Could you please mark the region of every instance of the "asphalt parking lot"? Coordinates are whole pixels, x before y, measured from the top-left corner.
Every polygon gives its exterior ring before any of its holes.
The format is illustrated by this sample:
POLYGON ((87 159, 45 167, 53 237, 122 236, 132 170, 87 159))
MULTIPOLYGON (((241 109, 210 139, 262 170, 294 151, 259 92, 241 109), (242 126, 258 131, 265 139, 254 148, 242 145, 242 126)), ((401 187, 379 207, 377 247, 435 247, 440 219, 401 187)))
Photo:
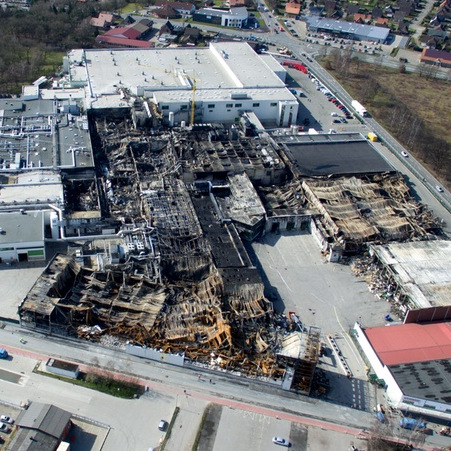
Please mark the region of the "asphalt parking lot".
POLYGON ((299 108, 297 124, 305 127, 305 130, 312 128, 319 132, 327 133, 332 129, 338 133, 343 132, 356 132, 365 133, 364 128, 356 118, 351 113, 352 119, 346 119, 344 114, 336 105, 329 101, 325 94, 320 91, 309 76, 295 69, 285 67, 288 73, 286 82, 289 88, 301 91, 303 95, 297 97, 299 104, 299 108), (341 122, 341 120, 346 120, 346 122, 341 122))
POLYGON ((290 442, 291 448, 297 451, 317 450, 326 451, 336 451, 338 442, 343 449, 347 449, 352 445, 364 448, 365 442, 357 439, 353 436, 312 426, 306 426, 277 418, 269 417, 262 414, 242 411, 214 405, 207 408, 209 413, 208 417, 210 421, 205 425, 203 439, 199 443, 198 449, 217 451, 246 451, 250 450, 259 451, 267 451, 281 449, 279 445, 272 443, 273 437, 279 437, 290 442))

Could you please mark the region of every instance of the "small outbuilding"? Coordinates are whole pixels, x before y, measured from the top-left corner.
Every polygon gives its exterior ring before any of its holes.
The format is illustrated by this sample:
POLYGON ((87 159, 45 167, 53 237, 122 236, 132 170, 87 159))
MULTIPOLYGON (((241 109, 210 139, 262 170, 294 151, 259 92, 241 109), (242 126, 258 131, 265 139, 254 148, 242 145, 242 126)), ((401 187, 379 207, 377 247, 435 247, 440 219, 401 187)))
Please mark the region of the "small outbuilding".
POLYGON ((46 362, 46 369, 48 372, 72 379, 77 379, 79 372, 79 367, 78 365, 51 358, 46 362))
POLYGON ((72 414, 51 404, 32 402, 27 410, 23 410, 19 415, 15 424, 17 431, 7 449, 15 450, 28 451, 40 450, 53 451, 57 449, 60 444, 68 434, 72 424, 71 419, 72 414))

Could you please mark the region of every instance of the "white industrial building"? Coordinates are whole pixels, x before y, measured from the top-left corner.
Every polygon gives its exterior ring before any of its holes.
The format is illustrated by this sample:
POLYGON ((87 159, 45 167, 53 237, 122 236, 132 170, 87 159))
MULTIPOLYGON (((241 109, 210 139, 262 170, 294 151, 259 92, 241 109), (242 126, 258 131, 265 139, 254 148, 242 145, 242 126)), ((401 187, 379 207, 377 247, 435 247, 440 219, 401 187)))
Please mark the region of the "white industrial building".
POLYGON ((68 78, 65 82, 66 87, 84 87, 86 91, 86 109, 130 108, 136 97, 141 97, 158 106, 168 124, 221 122, 222 123, 235 123, 243 112, 253 111, 263 124, 288 126, 296 122, 298 111, 298 102, 295 97, 286 87, 283 67, 274 59, 268 64, 268 56, 261 57, 245 42, 219 42, 204 48, 127 49, 72 50, 65 59, 65 69, 68 73, 68 78))
MULTIPOLYGON (((451 368, 451 346, 450 339, 451 323, 446 319, 441 321, 414 322, 388 326, 364 328, 358 323, 354 324, 353 334, 359 349, 369 369, 370 380, 376 376, 378 381, 384 385, 388 401, 395 407, 412 412, 451 420, 451 382, 450 378, 451 368)), ((446 314, 442 313, 441 317, 446 318, 446 314)), ((426 314, 432 314, 428 310, 426 314)))
POLYGON ((236 7, 229 10, 225 10, 210 8, 200 8, 194 15, 194 20, 199 22, 210 23, 232 28, 244 28, 247 24, 249 15, 246 7, 236 7))
POLYGON ((19 261, 30 261, 45 260, 44 227, 44 212, 40 211, 26 211, 21 212, 0 213, 0 261, 8 263, 19 261))

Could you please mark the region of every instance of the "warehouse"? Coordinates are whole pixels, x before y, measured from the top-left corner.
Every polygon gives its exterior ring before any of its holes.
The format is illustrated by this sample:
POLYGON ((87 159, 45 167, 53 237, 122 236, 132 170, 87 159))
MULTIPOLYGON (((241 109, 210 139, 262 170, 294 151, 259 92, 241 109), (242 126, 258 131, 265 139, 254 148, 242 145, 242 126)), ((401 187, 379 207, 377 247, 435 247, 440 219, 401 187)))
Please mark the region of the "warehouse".
POLYGON ((402 243, 395 243, 370 246, 370 253, 381 267, 387 280, 393 285, 392 289, 395 300, 402 306, 403 310, 410 308, 418 308, 437 307, 449 305, 449 301, 451 294, 451 242, 443 240, 435 241, 418 241, 402 243))
POLYGON ((307 18, 307 26, 309 31, 327 33, 341 38, 378 43, 384 44, 390 32, 389 28, 367 25, 320 17, 318 16, 311 16, 307 18))
POLYGON ((451 346, 449 338, 451 330, 449 319, 444 321, 401 324, 388 327, 381 327, 363 328, 360 324, 356 323, 352 332, 362 353, 364 359, 374 376, 369 374, 371 380, 375 376, 386 388, 386 393, 393 406, 406 410, 449 420, 451 419, 451 346))
POLYGON ((216 42, 205 48, 184 48, 117 50, 72 50, 65 60, 65 68, 68 73, 66 84, 75 87, 86 86, 86 109, 100 109, 131 108, 136 97, 142 97, 147 100, 145 110, 150 117, 152 105, 156 105, 169 125, 212 122, 233 123, 246 111, 253 111, 262 123, 280 126, 288 126, 296 122, 298 111, 298 102, 274 70, 274 63, 270 66, 245 42, 216 42))

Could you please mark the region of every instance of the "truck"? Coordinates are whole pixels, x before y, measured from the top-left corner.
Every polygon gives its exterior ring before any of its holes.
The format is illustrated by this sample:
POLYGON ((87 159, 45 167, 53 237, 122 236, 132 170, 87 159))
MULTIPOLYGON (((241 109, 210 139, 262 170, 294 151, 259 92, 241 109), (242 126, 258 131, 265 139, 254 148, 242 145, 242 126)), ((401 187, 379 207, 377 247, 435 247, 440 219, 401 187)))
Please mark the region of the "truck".
MULTIPOLYGON (((369 140, 373 142, 377 142, 378 140, 378 136, 373 132, 369 132, 368 135, 367 134, 369 140)), ((389 319, 385 319, 388 321, 389 321, 389 319)), ((388 316, 390 315, 385 315, 388 316)))
POLYGON ((295 69, 302 72, 306 74, 308 74, 308 70, 306 66, 300 63, 291 61, 285 61, 281 64, 284 66, 295 69))
POLYGON ((367 111, 364 106, 360 104, 357 100, 352 100, 351 104, 354 109, 357 113, 363 117, 367 117, 368 115, 367 111))

